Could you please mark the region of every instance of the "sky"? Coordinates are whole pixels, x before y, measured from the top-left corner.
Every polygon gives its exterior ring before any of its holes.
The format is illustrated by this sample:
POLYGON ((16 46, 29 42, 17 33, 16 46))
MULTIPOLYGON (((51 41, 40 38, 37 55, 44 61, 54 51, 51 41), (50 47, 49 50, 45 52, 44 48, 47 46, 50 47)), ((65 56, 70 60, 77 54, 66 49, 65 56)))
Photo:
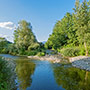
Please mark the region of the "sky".
MULTIPOLYGON (((75 0, 0 0, 0 37, 4 37, 8 40, 13 42, 13 38, 14 28, 17 27, 19 21, 22 20, 27 20, 25 21, 30 22, 33 28, 32 30, 36 36, 37 40, 41 42, 43 41, 47 41, 48 38, 51 33, 52 33, 53 29, 54 26, 57 21, 63 18, 66 13, 68 12, 72 13, 73 12, 72 8, 74 8, 75 2, 75 0)), ((80 0, 82 1, 84 0, 80 0)))

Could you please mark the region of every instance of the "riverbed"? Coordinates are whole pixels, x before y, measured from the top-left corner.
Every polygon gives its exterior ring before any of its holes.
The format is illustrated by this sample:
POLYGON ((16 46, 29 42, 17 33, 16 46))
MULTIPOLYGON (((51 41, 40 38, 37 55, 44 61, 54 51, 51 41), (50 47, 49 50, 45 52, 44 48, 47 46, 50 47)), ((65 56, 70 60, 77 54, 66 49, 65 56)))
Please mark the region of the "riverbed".
POLYGON ((34 60, 24 57, 19 57, 8 55, 3 54, 1 55, 0 56, 3 56, 4 59, 10 61, 10 60, 14 62, 15 66, 16 67, 11 67, 14 68, 14 71, 16 75, 15 74, 15 79, 14 81, 16 84, 17 89, 15 90, 90 90, 90 72, 76 68, 72 67, 72 65, 70 64, 64 64, 54 63, 47 61, 34 60))

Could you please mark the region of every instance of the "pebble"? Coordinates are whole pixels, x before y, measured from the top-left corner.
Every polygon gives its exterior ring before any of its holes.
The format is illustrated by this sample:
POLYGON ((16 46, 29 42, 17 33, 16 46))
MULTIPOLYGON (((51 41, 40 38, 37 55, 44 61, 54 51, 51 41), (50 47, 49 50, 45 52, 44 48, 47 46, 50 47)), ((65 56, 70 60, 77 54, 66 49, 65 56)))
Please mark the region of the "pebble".
POLYGON ((72 66, 78 68, 83 69, 89 71, 90 71, 90 57, 84 56, 81 57, 80 55, 78 59, 78 57, 74 57, 70 60, 72 64, 72 66))

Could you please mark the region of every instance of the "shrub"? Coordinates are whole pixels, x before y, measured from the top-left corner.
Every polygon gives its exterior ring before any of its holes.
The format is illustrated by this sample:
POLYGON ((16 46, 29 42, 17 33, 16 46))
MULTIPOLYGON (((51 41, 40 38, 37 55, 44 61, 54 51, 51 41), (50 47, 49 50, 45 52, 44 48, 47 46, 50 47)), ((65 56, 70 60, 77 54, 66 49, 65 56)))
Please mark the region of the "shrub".
POLYGON ((52 55, 57 54, 57 51, 52 51, 51 53, 52 55))
POLYGON ((82 47, 81 45, 79 54, 81 55, 85 55, 85 49, 83 45, 82 47))
POLYGON ((80 49, 78 48, 65 48, 60 51, 64 56, 68 56, 71 57, 80 55, 80 49))
POLYGON ((9 52, 8 48, 4 48, 2 51, 2 53, 7 54, 9 52))
MULTIPOLYGON (((10 66, 8 62, 2 59, 2 57, 0 57, 0 90, 14 90, 14 86, 15 87, 13 80, 14 81, 13 77, 11 80, 12 74, 13 76, 11 69, 12 68, 8 66, 10 66), (12 86, 13 86, 13 87, 12 88, 12 86)), ((15 90, 16 90, 16 89, 15 88, 15 90)))
POLYGON ((37 43, 33 43, 35 44, 30 45, 28 48, 29 51, 34 50, 39 48, 41 46, 37 43))
POLYGON ((26 55, 31 56, 33 56, 37 54, 37 51, 27 51, 26 55))
POLYGON ((36 55, 39 56, 45 56, 45 52, 40 52, 36 55))

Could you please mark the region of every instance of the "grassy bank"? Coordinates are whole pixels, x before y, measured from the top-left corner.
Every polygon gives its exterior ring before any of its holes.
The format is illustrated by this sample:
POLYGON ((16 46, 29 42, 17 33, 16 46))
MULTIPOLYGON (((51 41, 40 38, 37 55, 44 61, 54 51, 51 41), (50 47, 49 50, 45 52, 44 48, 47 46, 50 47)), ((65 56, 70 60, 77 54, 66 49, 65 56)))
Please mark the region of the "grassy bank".
POLYGON ((16 77, 11 76, 13 75, 12 68, 10 64, 9 62, 8 64, 8 61, 3 60, 1 56, 0 58, 0 90, 16 90, 14 79, 16 77))

